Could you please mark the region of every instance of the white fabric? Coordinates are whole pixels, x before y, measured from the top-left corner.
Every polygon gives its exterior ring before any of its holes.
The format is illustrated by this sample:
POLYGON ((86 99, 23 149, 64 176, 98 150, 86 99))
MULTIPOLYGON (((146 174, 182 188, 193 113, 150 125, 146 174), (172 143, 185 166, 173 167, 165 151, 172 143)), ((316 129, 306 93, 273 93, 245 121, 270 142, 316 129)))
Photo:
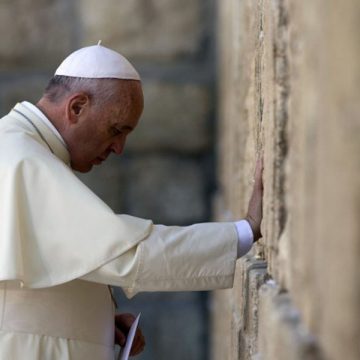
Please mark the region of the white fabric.
POLYGON ((113 349, 105 348, 101 345, 82 341, 64 338, 56 338, 44 335, 40 335, 27 333, 13 332, 6 332, 0 331, 0 358, 6 360, 88 360, 114 360, 114 353, 113 349))
POLYGON ((0 359, 10 358, 14 360, 22 359, 25 353, 27 360, 40 360, 44 359, 61 360, 114 360, 114 347, 111 346, 114 322, 113 317, 113 307, 107 287, 98 283, 125 286, 126 295, 131 296, 140 291, 164 290, 168 291, 185 290, 205 290, 232 287, 236 255, 237 237, 233 223, 211 223, 182 227, 168 227, 154 224, 153 230, 143 242, 126 253, 81 278, 88 281, 77 280, 53 287, 41 289, 24 289, 13 283, 8 287, 9 282, 3 283, 0 293, 0 314, 2 314, 0 333, 0 359), (126 288, 130 283, 134 284, 132 288, 126 288))
POLYGON ((82 48, 70 54, 60 65, 54 74, 64 76, 88 78, 112 78, 134 80, 140 80, 140 77, 138 73, 128 60, 123 56, 115 51, 98 44, 99 45, 90 46, 82 48))
POLYGON ((62 137, 56 128, 42 112, 40 109, 31 103, 27 101, 23 101, 21 104, 23 105, 29 110, 35 113, 38 118, 39 119, 44 122, 44 124, 48 126, 52 131, 57 138, 62 142, 65 147, 67 147, 62 137))
POLYGON ((125 215, 117 215, 79 180, 68 166, 69 154, 64 146, 48 127, 23 105, 18 104, 10 114, 0 120, 0 280, 20 280, 27 287, 35 288, 52 286, 76 279, 94 270, 126 252, 146 237, 151 232, 152 222, 125 215), (34 125, 44 138, 39 135, 34 125))
POLYGON ((235 223, 238 236, 237 258, 238 257, 239 258, 245 255, 251 248, 253 244, 254 239, 253 232, 249 223, 245 220, 240 220, 235 223))
POLYGON ((234 223, 220 223, 200 224, 187 227, 169 227, 153 224, 149 221, 123 215, 116 215, 84 185, 78 180, 69 167, 69 155, 63 143, 37 115, 22 104, 18 104, 10 114, 0 120, 0 258, 0 279, 4 284, 12 284, 11 292, 0 292, 0 304, 3 316, 0 331, 0 359, 55 360, 113 360, 113 348, 94 338, 89 338, 89 334, 99 334, 99 329, 113 329, 113 320, 108 316, 106 321, 100 324, 89 320, 97 307, 108 314, 113 310, 102 284, 120 285, 129 297, 141 291, 208 290, 232 286, 236 259, 237 235, 234 223), (71 286, 79 282, 86 283, 78 278, 88 281, 89 287, 71 290, 71 286), (60 302, 55 292, 66 294, 71 301, 60 302), (90 294, 96 288, 104 304, 97 302, 97 297, 90 294), (60 310, 53 321, 50 315, 52 311, 60 310), (82 302, 84 309, 76 314, 78 306, 82 302), (70 336, 62 331, 69 325, 70 336), (11 300, 10 317, 6 309, 11 300), (17 280, 21 281, 21 291, 17 280), (30 320, 23 323, 22 318, 30 320))
POLYGON ((114 360, 114 308, 108 287, 104 285, 77 280, 65 284, 44 289, 22 289, 17 283, 9 282, 0 283, 0 359, 9 359, 14 360, 21 359, 34 360, 47 359, 114 360))
POLYGON ((232 287, 236 257, 237 235, 234 223, 205 223, 182 227, 174 226, 154 225, 150 234, 138 246, 127 253, 96 270, 83 276, 82 279, 102 283, 120 286, 129 298, 141 291, 165 291, 210 290, 232 287), (127 288, 124 282, 133 284, 131 288, 127 288), (124 263, 127 263, 126 272, 124 270, 124 263))

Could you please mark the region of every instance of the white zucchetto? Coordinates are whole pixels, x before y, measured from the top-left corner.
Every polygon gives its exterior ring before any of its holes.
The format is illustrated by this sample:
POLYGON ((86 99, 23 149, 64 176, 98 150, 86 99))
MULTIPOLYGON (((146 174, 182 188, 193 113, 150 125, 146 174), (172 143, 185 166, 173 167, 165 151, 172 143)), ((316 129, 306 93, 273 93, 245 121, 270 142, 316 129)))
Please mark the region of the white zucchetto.
POLYGON ((115 51, 100 45, 100 40, 97 45, 82 48, 72 53, 66 58, 63 61, 57 69, 54 75, 60 75, 64 76, 88 78, 112 78, 132 80, 140 80, 140 77, 138 73, 129 61, 123 56, 115 51))

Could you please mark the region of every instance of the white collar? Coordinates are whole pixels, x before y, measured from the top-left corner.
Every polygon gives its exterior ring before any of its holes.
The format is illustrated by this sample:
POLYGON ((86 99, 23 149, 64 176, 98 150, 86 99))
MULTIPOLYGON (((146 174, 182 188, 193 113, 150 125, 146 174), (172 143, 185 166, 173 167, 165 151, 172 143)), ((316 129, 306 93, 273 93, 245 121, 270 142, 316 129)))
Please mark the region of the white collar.
POLYGON ((54 133, 59 140, 60 140, 66 148, 67 146, 64 140, 58 131, 55 127, 51 122, 44 114, 40 109, 31 103, 27 101, 23 101, 21 104, 34 113, 41 119, 43 123, 49 127, 54 133))

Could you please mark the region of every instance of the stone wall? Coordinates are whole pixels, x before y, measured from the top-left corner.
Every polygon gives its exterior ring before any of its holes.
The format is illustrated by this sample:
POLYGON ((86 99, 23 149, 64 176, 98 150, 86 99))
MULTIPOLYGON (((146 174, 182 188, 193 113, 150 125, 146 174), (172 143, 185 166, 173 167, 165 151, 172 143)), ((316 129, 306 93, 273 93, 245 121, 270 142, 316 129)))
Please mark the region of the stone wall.
POLYGON ((356 0, 229 0, 218 1, 219 21, 219 96, 220 100, 219 149, 219 170, 220 188, 216 200, 217 219, 234 219, 244 216, 252 185, 252 179, 256 158, 262 154, 265 162, 264 175, 264 218, 262 226, 263 238, 250 255, 238 261, 234 289, 215 293, 213 300, 212 343, 212 359, 254 359, 273 360, 328 359, 360 359, 360 269, 358 262, 360 251, 360 56, 359 25, 360 3, 356 0))
MULTIPOLYGON (((3 35, 0 44, 0 111, 6 114, 17 101, 27 100, 35 102, 40 96, 48 80, 63 58, 78 47, 96 44, 101 38, 103 45, 119 51, 129 58, 139 70, 144 83, 145 109, 140 125, 128 142, 125 154, 121 158, 111 157, 107 163, 81 178, 87 184, 117 212, 153 219, 156 223, 184 225, 208 220, 210 216, 210 194, 214 186, 213 135, 214 107, 214 52, 213 35, 214 7, 211 0, 103 0, 5 0, 0 2, 0 30, 3 35)), ((199 360, 207 358, 206 346, 207 338, 207 296, 203 293, 157 294, 140 294, 129 303, 118 289, 116 295, 122 311, 142 312, 142 325, 147 341, 146 351, 139 359, 175 359, 199 360)))

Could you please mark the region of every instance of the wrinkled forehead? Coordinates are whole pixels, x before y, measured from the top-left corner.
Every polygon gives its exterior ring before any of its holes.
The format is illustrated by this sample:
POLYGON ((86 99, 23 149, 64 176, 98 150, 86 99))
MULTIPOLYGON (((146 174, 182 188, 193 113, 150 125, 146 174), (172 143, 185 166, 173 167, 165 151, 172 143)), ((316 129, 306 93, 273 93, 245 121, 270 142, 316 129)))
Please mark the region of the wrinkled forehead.
POLYGON ((112 111, 117 113, 118 116, 122 116, 134 118, 139 118, 142 113, 144 105, 143 91, 141 82, 136 80, 116 80, 116 84, 114 92, 114 97, 112 103, 112 111))
POLYGON ((137 80, 130 80, 114 79, 116 85, 115 88, 120 97, 127 97, 134 101, 142 101, 143 99, 143 93, 141 81, 137 80))

